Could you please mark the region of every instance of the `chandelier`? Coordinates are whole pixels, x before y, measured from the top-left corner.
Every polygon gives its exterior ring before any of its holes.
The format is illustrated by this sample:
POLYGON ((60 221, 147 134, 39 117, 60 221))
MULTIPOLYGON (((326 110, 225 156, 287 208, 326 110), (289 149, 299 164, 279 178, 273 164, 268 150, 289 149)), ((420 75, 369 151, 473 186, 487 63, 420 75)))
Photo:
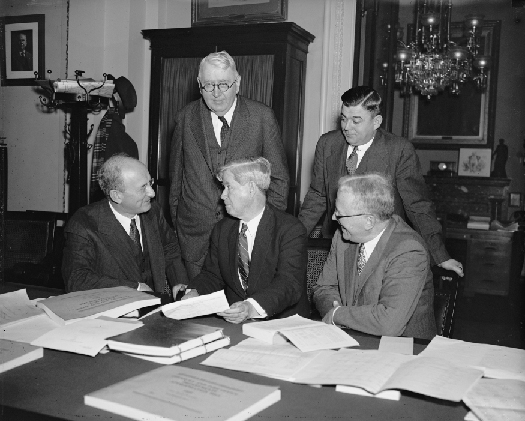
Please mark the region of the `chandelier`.
POLYGON ((443 0, 417 0, 416 5, 414 30, 411 41, 406 44, 399 40, 396 59, 395 82, 407 95, 413 89, 430 98, 448 87, 452 94, 460 94, 460 85, 472 79, 480 90, 485 89, 487 84, 487 73, 492 57, 480 54, 480 42, 484 16, 474 14, 466 16, 464 21, 466 40, 465 46, 451 40, 451 20, 452 0, 448 0, 448 4, 443 4, 443 0))

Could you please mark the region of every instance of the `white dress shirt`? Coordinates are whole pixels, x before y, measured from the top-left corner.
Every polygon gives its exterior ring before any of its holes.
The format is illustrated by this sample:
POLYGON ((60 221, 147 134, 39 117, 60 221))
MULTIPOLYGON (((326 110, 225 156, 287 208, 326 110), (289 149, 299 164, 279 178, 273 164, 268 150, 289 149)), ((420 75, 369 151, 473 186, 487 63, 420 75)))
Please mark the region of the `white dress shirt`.
MULTIPOLYGON (((370 141, 363 145, 359 145, 358 148, 357 152, 358 160, 356 165, 356 169, 358 167, 364 155, 371 145, 374 139, 373 137, 370 141)), ((347 150, 347 160, 354 148, 350 144, 347 150)))
MULTIPOLYGON (((223 124, 219 119, 217 115, 213 112, 211 112, 212 123, 216 139, 220 147, 221 145, 221 137, 220 135, 223 124)), ((224 116, 224 117, 228 123, 228 124, 231 128, 231 123, 233 116, 234 111, 236 107, 237 98, 235 98, 235 100, 231 107, 228 111, 224 116)))

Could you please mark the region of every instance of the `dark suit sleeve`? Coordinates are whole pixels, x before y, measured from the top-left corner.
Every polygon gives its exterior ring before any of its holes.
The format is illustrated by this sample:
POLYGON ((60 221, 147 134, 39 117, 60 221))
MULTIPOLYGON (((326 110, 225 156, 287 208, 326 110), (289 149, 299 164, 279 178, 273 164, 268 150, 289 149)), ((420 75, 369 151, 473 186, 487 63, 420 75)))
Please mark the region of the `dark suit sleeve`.
POLYGON ((308 236, 318 222, 321 217, 326 210, 327 204, 327 197, 324 165, 325 167, 325 159, 326 140, 322 136, 317 143, 313 166, 313 171, 310 186, 302 204, 298 218, 306 228, 308 236))
POLYGON ((137 289, 138 283, 124 279, 120 279, 109 276, 102 276, 96 271, 97 263, 97 247, 93 240, 92 233, 78 220, 74 218, 68 222, 65 231, 65 243, 62 268, 62 273, 67 292, 122 286, 127 286, 137 289))
POLYGON ((172 137, 169 167, 170 189, 169 197, 170 213, 174 226, 177 218, 178 205, 182 187, 183 161, 182 147, 183 139, 183 116, 182 112, 177 113, 174 132, 172 137))
POLYGON ((292 224, 287 224, 281 228, 280 234, 278 262, 274 272, 273 278, 267 286, 251 294, 250 298, 253 298, 266 312, 269 318, 289 307, 298 303, 305 289, 306 277, 307 253, 307 242, 306 231, 303 225, 294 219, 292 224))
POLYGON ((288 198, 289 186, 289 174, 283 142, 278 124, 272 109, 268 109, 269 113, 268 117, 262 122, 263 126, 263 157, 267 159, 271 165, 271 180, 267 195, 268 202, 280 210, 286 211, 288 198))
POLYGON ((433 260, 437 265, 451 258, 445 248, 441 235, 442 229, 440 224, 436 217, 434 205, 429 196, 428 189, 422 176, 420 164, 412 143, 406 142, 401 152, 399 160, 397 164, 395 176, 397 189, 402 199, 404 208, 408 218, 416 231, 418 231, 425 241, 433 260))

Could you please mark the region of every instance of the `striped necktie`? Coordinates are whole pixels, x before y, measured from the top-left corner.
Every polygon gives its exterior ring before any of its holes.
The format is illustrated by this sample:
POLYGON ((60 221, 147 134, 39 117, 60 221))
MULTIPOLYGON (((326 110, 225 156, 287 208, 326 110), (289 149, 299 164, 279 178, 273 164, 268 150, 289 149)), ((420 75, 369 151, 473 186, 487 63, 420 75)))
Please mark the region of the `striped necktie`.
POLYGON ((359 247, 359 251, 358 255, 357 264, 358 275, 361 275, 362 271, 366 264, 365 250, 364 243, 361 243, 359 247))
POLYGON ((132 220, 131 218, 130 229, 130 234, 129 234, 132 240, 138 248, 140 250, 142 250, 140 239, 140 233, 136 224, 136 221, 134 217, 132 220))
POLYGON ((220 132, 220 136, 221 146, 225 145, 227 133, 229 130, 229 126, 227 121, 224 116, 218 116, 218 118, 222 123, 221 131, 220 132))
POLYGON ((358 152, 358 147, 353 147, 353 149, 350 155, 347 159, 346 162, 346 166, 348 174, 349 175, 354 175, 355 172, 357 167, 358 159, 357 150, 358 152))
POLYGON ((238 247, 238 259, 239 273, 243 289, 247 290, 248 286, 247 279, 248 279, 249 271, 250 260, 248 250, 248 244, 247 239, 246 232, 248 228, 243 222, 241 230, 239 234, 238 247))

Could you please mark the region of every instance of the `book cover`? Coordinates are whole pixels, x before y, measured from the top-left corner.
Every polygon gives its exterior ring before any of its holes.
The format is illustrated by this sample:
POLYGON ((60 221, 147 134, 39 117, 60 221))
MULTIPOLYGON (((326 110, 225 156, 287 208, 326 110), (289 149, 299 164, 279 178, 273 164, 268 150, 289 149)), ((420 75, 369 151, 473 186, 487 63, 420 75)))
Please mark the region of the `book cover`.
POLYGON ((210 419, 217 421, 241 421, 247 419, 280 400, 280 391, 278 387, 253 384, 204 371, 177 366, 165 366, 86 395, 84 399, 84 404, 136 420, 155 419, 162 419, 176 421, 200 421, 210 419))
POLYGON ((28 344, 5 340, 0 340, 0 373, 1 373, 14 368, 33 361, 43 357, 43 348, 34 346, 28 344))
POLYGON ((109 348, 116 351, 160 357, 170 357, 180 353, 223 337, 222 328, 212 327, 195 323, 190 321, 184 321, 167 318, 159 313, 153 315, 142 320, 145 324, 136 330, 109 338, 107 342, 109 348))
POLYGON ((109 317, 117 318, 138 309, 156 305, 161 303, 161 299, 152 295, 127 287, 122 286, 120 287, 104 288, 85 291, 78 291, 58 296, 53 297, 37 302, 37 307, 41 308, 54 320, 63 325, 87 318, 95 318, 103 315, 109 317))

